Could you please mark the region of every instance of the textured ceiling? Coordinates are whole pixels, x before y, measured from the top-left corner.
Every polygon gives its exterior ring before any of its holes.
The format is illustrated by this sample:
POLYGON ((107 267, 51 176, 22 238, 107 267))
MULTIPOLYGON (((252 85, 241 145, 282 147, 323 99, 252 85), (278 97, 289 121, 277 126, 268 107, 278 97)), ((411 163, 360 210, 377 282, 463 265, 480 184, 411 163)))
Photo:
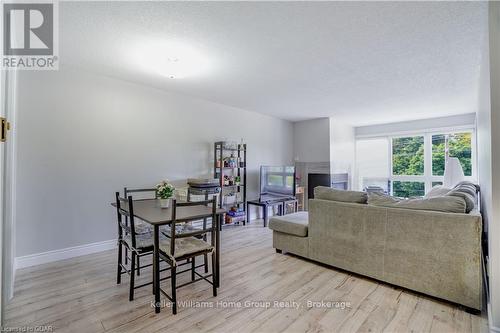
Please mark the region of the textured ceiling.
POLYGON ((203 2, 60 2, 60 52, 61 66, 78 66, 86 70, 201 98, 294 121, 298 120, 330 116, 358 125, 364 125, 476 112, 481 49, 487 18, 487 2, 203 2), (144 43, 160 42, 179 41, 196 49, 212 63, 211 70, 203 75, 173 80, 154 73, 146 72, 132 60, 131 54, 144 43))

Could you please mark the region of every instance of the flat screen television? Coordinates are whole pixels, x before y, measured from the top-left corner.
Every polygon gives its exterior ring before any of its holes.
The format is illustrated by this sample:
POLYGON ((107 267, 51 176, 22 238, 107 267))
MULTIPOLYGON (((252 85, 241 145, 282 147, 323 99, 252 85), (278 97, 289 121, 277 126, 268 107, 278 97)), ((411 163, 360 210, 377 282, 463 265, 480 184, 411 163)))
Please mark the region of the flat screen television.
POLYGON ((261 166, 260 171, 260 200, 271 200, 274 198, 279 199, 277 198, 295 197, 295 193, 296 189, 295 184, 295 166, 261 166))

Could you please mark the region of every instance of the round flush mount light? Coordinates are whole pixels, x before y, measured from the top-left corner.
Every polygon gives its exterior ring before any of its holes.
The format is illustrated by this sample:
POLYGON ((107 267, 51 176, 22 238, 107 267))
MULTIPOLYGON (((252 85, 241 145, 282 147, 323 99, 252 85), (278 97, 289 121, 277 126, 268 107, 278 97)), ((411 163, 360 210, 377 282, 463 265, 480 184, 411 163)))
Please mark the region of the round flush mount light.
POLYGON ((172 79, 178 79, 201 76, 207 73, 211 69, 211 64, 207 56, 203 55, 201 51, 185 43, 169 41, 151 41, 139 43, 132 53, 132 60, 142 71, 166 77, 172 79))

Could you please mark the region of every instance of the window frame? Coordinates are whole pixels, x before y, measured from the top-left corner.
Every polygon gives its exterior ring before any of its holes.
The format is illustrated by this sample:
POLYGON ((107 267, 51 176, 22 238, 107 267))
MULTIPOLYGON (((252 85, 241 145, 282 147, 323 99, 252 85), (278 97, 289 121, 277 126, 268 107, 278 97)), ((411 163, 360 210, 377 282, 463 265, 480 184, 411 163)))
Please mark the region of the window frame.
POLYGON ((390 190, 390 194, 393 195, 393 187, 392 185, 394 181, 419 182, 423 182, 424 184, 425 193, 428 193, 432 187, 433 182, 444 182, 444 176, 436 176, 432 174, 432 135, 443 135, 461 133, 471 133, 471 176, 465 176, 465 180, 476 182, 477 178, 477 159, 476 132, 473 127, 461 127, 459 128, 448 128, 436 129, 425 131, 416 131, 387 135, 389 148, 389 180, 391 183, 390 190), (424 175, 393 175, 393 139, 409 137, 415 137, 418 136, 424 136, 424 175))

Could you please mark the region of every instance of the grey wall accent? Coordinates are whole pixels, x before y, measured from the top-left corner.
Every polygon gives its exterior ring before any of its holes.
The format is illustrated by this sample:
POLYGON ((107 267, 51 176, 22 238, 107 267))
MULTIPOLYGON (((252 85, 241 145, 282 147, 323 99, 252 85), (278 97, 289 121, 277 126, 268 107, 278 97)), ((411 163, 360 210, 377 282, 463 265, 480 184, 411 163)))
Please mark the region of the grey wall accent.
POLYGON ((293 125, 293 139, 294 159, 298 162, 319 162, 330 161, 330 122, 329 118, 319 118, 310 120, 295 122, 293 125))
POLYGON ((308 181, 308 177, 309 173, 315 173, 326 174, 331 173, 331 165, 329 161, 323 162, 295 162, 296 172, 297 177, 299 177, 298 185, 304 187, 304 198, 303 209, 307 211, 308 205, 308 190, 309 186, 308 181))
POLYGON ((127 186, 151 186, 163 179, 167 178, 182 186, 186 178, 212 174, 213 141, 227 139, 239 141, 242 137, 248 145, 248 170, 249 198, 257 195, 259 166, 263 164, 278 165, 292 163, 293 123, 264 115, 106 77, 75 70, 62 69, 58 71, 21 72, 19 76, 18 168, 17 199, 17 256, 21 256, 112 239, 116 237, 115 213, 110 205, 115 191, 127 186))
MULTIPOLYGON (((298 175, 301 178, 299 184, 305 187, 306 198, 307 198, 308 184, 307 178, 309 173, 328 173, 332 174, 341 173, 349 173, 349 189, 352 185, 352 181, 355 159, 355 142, 354 127, 349 124, 337 121, 335 118, 319 118, 294 123, 294 157, 298 175)), ((303 206, 307 209, 307 199, 303 206)))

